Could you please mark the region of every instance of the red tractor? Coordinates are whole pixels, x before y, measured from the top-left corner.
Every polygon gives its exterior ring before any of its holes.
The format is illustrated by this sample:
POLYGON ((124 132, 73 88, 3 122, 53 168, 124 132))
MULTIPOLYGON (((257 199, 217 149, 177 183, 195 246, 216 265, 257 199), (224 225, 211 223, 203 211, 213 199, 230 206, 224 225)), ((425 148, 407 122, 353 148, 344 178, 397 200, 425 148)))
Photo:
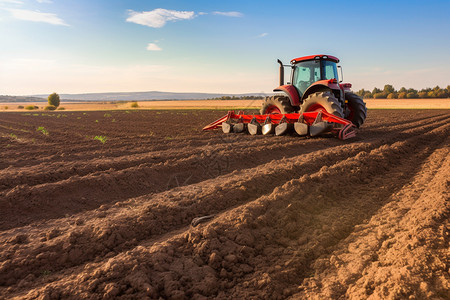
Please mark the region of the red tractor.
POLYGON ((275 113, 286 114, 296 112, 301 113, 321 110, 351 121, 358 128, 363 124, 366 117, 367 110, 362 98, 351 92, 351 83, 346 83, 342 84, 338 83, 338 68, 339 59, 329 55, 313 55, 297 58, 291 60, 291 84, 284 85, 284 66, 280 60, 277 61, 280 65, 280 86, 273 90, 276 92, 284 92, 284 94, 271 96, 266 98, 261 109, 261 114, 266 114, 275 113))
POLYGON ((240 113, 229 112, 226 116, 206 126, 204 130, 222 127, 224 132, 242 132, 247 128, 250 134, 265 134, 274 133, 279 136, 293 129, 300 135, 309 135, 313 136, 330 131, 337 133, 339 138, 344 139, 352 137, 356 134, 355 127, 359 128, 364 122, 367 112, 367 108, 361 97, 351 92, 351 83, 342 83, 342 77, 338 83, 338 58, 328 55, 313 55, 293 59, 287 66, 291 68, 291 83, 284 84, 284 70, 285 66, 279 59, 280 69, 280 86, 273 91, 282 93, 267 97, 264 101, 259 115, 247 115, 240 113))

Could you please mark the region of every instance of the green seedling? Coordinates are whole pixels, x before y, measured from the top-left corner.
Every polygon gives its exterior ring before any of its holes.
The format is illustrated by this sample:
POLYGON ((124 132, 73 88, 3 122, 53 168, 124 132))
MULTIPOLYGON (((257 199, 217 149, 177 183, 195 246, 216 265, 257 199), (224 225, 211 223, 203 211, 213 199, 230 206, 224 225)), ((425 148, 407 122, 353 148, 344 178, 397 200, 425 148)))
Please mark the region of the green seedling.
POLYGON ((18 139, 18 138, 14 133, 10 133, 10 137, 14 139, 18 139))
POLYGON ((95 135, 94 140, 98 140, 99 141, 103 144, 105 144, 107 140, 107 137, 105 136, 96 136, 95 135))
POLYGON ((36 131, 38 131, 45 135, 48 135, 49 133, 43 126, 39 126, 41 127, 38 127, 36 131))
POLYGON ((106 113, 105 112, 104 117, 112 117, 112 115, 108 113, 106 113))
POLYGON ((97 123, 100 121, 96 120, 94 121, 97 123))

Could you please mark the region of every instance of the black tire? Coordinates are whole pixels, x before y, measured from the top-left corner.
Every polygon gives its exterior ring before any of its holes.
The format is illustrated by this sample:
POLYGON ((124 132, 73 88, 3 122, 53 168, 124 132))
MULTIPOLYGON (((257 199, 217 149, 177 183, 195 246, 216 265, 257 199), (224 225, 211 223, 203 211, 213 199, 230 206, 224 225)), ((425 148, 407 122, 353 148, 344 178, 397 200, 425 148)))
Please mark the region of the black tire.
POLYGON ((323 108, 329 113, 342 118, 344 117, 343 109, 338 99, 334 96, 332 92, 328 91, 323 92, 318 92, 311 94, 305 99, 303 103, 300 107, 300 113, 302 113, 310 111, 314 111, 321 106, 323 108))
POLYGON ((269 113, 267 112, 271 107, 275 106, 280 112, 282 114, 292 113, 296 111, 296 108, 292 106, 288 97, 280 95, 275 95, 270 97, 266 97, 265 101, 262 104, 262 108, 260 109, 260 113, 261 115, 269 113))
POLYGON ((353 124, 359 128, 364 122, 366 118, 367 114, 367 108, 362 98, 357 95, 353 93, 347 92, 345 95, 345 99, 346 99, 349 111, 349 115, 345 118, 349 120, 353 123, 353 124))

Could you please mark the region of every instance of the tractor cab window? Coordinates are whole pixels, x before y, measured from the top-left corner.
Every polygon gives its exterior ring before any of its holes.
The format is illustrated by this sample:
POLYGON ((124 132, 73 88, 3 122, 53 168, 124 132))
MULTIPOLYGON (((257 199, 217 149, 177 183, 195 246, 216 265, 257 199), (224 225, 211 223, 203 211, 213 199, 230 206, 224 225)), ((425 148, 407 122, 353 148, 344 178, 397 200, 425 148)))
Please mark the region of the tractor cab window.
POLYGON ((294 71, 292 80, 293 84, 298 90, 301 98, 308 87, 313 83, 320 80, 320 60, 312 60, 310 61, 306 61, 298 63, 294 67, 294 71))
POLYGON ((338 79, 338 76, 336 64, 335 62, 324 60, 323 63, 324 72, 324 76, 323 79, 338 79))

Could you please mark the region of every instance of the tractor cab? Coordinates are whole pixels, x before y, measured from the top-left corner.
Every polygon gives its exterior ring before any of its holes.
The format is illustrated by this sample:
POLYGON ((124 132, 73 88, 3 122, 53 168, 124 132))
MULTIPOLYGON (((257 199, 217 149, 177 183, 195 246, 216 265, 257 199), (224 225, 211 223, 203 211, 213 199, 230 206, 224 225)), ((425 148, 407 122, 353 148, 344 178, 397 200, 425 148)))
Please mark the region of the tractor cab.
POLYGON ((324 55, 317 55, 315 56, 310 56, 302 57, 291 60, 292 67, 291 80, 292 84, 297 90, 299 94, 300 98, 302 98, 306 90, 314 83, 321 80, 327 80, 334 79, 338 80, 338 75, 336 63, 340 61, 336 57, 324 55))

